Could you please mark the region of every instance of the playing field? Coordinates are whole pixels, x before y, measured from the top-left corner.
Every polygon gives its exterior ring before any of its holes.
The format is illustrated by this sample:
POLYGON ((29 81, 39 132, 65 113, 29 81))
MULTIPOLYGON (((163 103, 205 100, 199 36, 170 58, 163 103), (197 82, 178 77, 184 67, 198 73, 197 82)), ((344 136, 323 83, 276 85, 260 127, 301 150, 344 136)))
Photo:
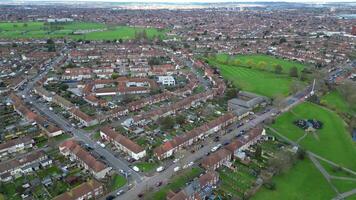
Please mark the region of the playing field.
POLYGON ((337 195, 335 193, 319 171, 315 167, 309 159, 302 160, 304 161, 299 161, 295 166, 286 173, 273 177, 272 181, 276 184, 276 189, 272 191, 267 189, 263 187, 251 198, 254 200, 273 200, 277 199, 300 200, 314 200, 331 199, 337 195))
POLYGON ((356 170, 356 163, 354 160, 356 153, 356 144, 352 140, 350 135, 343 120, 334 112, 318 105, 311 103, 304 103, 299 105, 290 111, 281 115, 272 126, 274 128, 280 133, 292 140, 297 141, 300 139, 299 144, 306 149, 311 151, 344 167, 354 170, 356 170), (306 134, 303 130, 293 124, 293 121, 299 119, 316 119, 324 123, 323 128, 314 133, 307 133, 305 137, 302 140, 301 137, 306 134))
POLYGON ((276 96, 280 94, 286 97, 289 93, 289 89, 292 82, 292 78, 288 77, 285 75, 279 75, 264 71, 242 67, 238 67, 221 64, 218 64, 221 74, 224 78, 233 82, 237 87, 242 89, 248 91, 263 95, 268 97, 272 97, 276 96))
POLYGON ((104 24, 97 23, 83 22, 72 22, 60 23, 49 25, 48 23, 38 22, 17 23, 17 22, 12 23, 8 22, 2 22, 0 25, 0 38, 7 39, 27 39, 32 38, 36 39, 57 38, 67 38, 91 40, 97 40, 132 39, 136 37, 136 33, 146 31, 147 38, 152 38, 156 36, 160 37, 164 37, 166 31, 153 28, 143 28, 123 26, 108 27, 104 24), (79 30, 83 33, 77 34, 79 30))
MULTIPOLYGON (((214 57, 207 58, 207 60, 210 65, 215 66, 219 68, 222 76, 226 79, 232 81, 237 87, 242 89, 248 91, 263 95, 269 97, 273 97, 281 95, 288 96, 290 92, 291 85, 294 81, 298 81, 298 79, 291 78, 286 74, 277 74, 273 72, 266 70, 262 70, 257 67, 246 67, 242 64, 238 65, 232 64, 225 64, 224 61, 228 55, 224 54, 219 54, 214 57)), ((240 55, 236 57, 243 61, 240 63, 247 62, 249 59, 253 59, 255 63, 257 63, 262 60, 267 63, 271 63, 272 67, 273 63, 285 63, 285 65, 282 65, 283 70, 286 70, 293 65, 294 62, 287 61, 282 59, 278 59, 270 56, 264 55, 240 55)), ((299 64, 300 65, 296 65, 301 69, 303 66, 299 64)))
POLYGON ((328 107, 339 112, 347 113, 351 114, 355 114, 356 112, 356 105, 349 105, 344 99, 338 91, 333 91, 322 97, 321 102, 322 103, 326 105, 328 107))
POLYGON ((287 73, 289 72, 289 69, 295 66, 300 72, 305 66, 305 65, 299 62, 277 58, 273 56, 271 56, 260 54, 242 55, 230 56, 226 54, 218 54, 215 58, 217 62, 225 64, 229 63, 229 64, 237 66, 242 66, 256 68, 262 68, 269 71, 274 71, 274 67, 275 65, 279 65, 283 68, 282 72, 287 73))

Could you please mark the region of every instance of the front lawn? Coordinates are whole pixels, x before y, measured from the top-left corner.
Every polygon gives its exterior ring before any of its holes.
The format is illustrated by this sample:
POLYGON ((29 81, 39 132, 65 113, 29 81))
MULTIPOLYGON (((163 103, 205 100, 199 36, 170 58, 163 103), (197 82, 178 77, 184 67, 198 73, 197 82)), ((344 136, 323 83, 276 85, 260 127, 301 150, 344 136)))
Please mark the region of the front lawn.
POLYGON ((141 163, 136 163, 135 166, 136 166, 141 170, 139 171, 148 172, 154 170, 158 167, 158 164, 157 163, 147 162, 139 162, 141 163))
POLYGON ((111 190, 116 190, 125 185, 127 181, 123 176, 119 175, 115 175, 112 177, 111 184, 111 190))

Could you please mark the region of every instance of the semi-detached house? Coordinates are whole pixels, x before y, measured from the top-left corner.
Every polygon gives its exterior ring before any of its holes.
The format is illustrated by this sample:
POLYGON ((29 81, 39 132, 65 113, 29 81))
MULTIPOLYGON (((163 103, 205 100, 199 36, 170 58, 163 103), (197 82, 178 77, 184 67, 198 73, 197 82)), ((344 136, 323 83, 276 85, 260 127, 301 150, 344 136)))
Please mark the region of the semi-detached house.
POLYGON ((112 142, 115 146, 115 147, 131 156, 133 159, 138 160, 146 156, 146 151, 140 146, 125 136, 120 134, 112 129, 112 128, 108 126, 104 126, 100 131, 100 135, 103 140, 106 140, 112 142))
POLYGON ((23 150, 28 149, 33 147, 34 141, 30 136, 26 136, 24 137, 15 139, 4 142, 0 144, 0 158, 1 158, 9 154, 12 154, 17 153, 23 150))
POLYGON ((76 141, 72 140, 68 140, 64 142, 59 146, 60 153, 67 157, 69 157, 69 159, 73 161, 77 161, 78 163, 92 174, 93 174, 95 178, 100 179, 104 178, 111 169, 111 167, 106 166, 104 163, 98 160, 94 157, 87 151, 79 145, 76 141))
POLYGON ((35 151, 8 161, 0 162, 0 181, 2 182, 6 182, 18 177, 37 170, 41 167, 45 167, 51 164, 52 164, 52 160, 48 158, 48 156, 42 151, 35 151))

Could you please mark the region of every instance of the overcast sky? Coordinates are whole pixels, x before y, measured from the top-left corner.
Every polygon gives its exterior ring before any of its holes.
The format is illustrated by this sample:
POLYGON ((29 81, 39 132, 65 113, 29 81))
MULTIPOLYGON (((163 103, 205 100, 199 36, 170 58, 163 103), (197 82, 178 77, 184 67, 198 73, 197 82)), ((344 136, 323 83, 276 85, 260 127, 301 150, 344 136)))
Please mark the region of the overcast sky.
MULTIPOLYGON (((87 1, 106 2, 155 2, 165 2, 180 3, 199 2, 267 2, 301 2, 318 3, 337 2, 355 2, 356 4, 356 0, 44 0, 47 1, 71 1, 69 2, 78 1, 87 1)), ((12 0, 15 1, 21 2, 32 1, 42 1, 40 0, 12 0)), ((0 2, 2 1, 4 0, 0 0, 0 2)))

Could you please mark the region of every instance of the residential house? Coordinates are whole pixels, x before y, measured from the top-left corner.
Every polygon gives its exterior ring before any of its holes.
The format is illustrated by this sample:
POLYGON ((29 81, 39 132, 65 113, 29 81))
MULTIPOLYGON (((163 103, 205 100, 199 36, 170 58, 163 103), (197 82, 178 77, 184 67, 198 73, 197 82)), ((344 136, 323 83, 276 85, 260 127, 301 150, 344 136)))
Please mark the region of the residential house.
POLYGON ((110 127, 108 126, 104 126, 100 131, 100 135, 102 139, 112 142, 115 146, 115 147, 124 152, 130 155, 133 159, 138 160, 146 156, 146 151, 140 146, 125 136, 115 131, 110 127))
POLYGON ((80 121, 80 123, 84 125, 85 126, 92 126, 98 124, 98 120, 97 119, 92 117, 81 111, 77 108, 71 108, 70 110, 69 108, 69 113, 76 119, 80 121))
POLYGON ((203 175, 196 179, 195 179, 184 188, 183 189, 176 193, 172 191, 173 190, 168 191, 166 198, 168 200, 189 200, 206 199, 212 192, 214 185, 215 187, 219 180, 219 175, 217 172, 213 171, 208 171, 207 173, 203 175))
POLYGON ((86 182, 58 196, 54 197, 54 200, 80 200, 99 199, 104 193, 104 185, 101 183, 93 179, 86 182))
POLYGON ((154 153, 156 157, 160 160, 167 158, 171 156, 177 151, 181 148, 190 146, 196 142, 203 139, 211 134, 212 134, 221 130, 236 121, 236 117, 233 113, 228 113, 199 127, 185 133, 181 135, 175 137, 171 140, 164 143, 160 146, 154 149, 154 153))
POLYGON ((34 141, 30 136, 27 136, 23 137, 7 141, 0 143, 0 158, 1 158, 9 154, 12 154, 17 153, 26 149, 32 148, 35 142, 34 141))
POLYGON ((100 179, 104 178, 109 172, 111 169, 111 167, 106 166, 103 162, 99 161, 87 151, 79 145, 76 141, 72 140, 68 140, 64 142, 59 146, 60 153, 67 157, 72 161, 77 161, 78 163, 92 174, 93 174, 95 178, 100 179))
POLYGON ((41 150, 39 151, 34 151, 29 153, 10 160, 4 162, 0 162, 0 181, 2 182, 6 182, 31 172, 38 170, 40 166, 40 162, 48 159, 48 156, 44 153, 45 152, 41 150))
POLYGON ((224 148, 221 149, 215 152, 204 158, 203 159, 201 163, 202 167, 206 169, 207 170, 215 170, 217 169, 228 162, 231 161, 232 156, 232 152, 224 148))

